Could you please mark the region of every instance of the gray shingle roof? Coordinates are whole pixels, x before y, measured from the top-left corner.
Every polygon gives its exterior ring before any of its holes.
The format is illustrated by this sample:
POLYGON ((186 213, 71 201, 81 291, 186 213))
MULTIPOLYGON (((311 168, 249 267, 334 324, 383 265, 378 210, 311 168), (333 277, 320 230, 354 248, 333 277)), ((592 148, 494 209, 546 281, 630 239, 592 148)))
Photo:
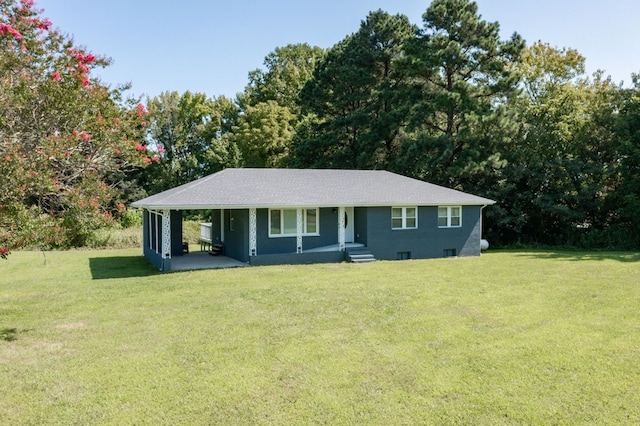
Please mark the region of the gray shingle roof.
POLYGON ((314 207, 420 205, 488 205, 496 203, 492 200, 385 171, 371 170, 294 169, 240 168, 236 169, 226 169, 208 176, 135 202, 131 206, 152 209, 189 209, 271 207, 314 207))

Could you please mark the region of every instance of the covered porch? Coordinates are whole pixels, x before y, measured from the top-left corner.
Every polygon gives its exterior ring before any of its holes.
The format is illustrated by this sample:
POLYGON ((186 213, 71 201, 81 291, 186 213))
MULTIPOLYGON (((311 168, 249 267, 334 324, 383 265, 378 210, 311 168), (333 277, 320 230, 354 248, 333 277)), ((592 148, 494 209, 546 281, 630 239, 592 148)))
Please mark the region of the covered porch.
POLYGON ((346 249, 350 246, 364 244, 354 242, 354 207, 296 208, 285 210, 293 215, 293 227, 282 226, 290 231, 285 235, 273 235, 273 225, 270 218, 274 216, 273 211, 282 213, 283 209, 251 208, 234 209, 210 208, 211 222, 201 222, 200 227, 199 252, 196 246, 187 251, 183 245, 183 214, 181 210, 158 210, 144 209, 144 256, 162 271, 221 268, 254 265, 338 262, 345 260, 346 249))

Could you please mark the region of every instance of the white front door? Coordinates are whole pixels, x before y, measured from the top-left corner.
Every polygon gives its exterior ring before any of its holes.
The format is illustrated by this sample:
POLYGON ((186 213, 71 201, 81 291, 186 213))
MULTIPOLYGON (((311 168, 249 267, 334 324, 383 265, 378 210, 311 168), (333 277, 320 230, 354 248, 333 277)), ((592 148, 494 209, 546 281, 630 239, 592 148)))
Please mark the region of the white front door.
POLYGON ((354 207, 345 207, 345 243, 354 243, 354 207))

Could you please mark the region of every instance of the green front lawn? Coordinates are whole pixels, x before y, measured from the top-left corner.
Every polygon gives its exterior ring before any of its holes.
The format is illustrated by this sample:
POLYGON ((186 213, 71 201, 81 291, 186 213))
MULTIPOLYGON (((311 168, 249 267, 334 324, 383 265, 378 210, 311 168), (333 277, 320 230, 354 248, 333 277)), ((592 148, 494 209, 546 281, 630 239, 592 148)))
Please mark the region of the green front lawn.
POLYGON ((16 252, 0 265, 0 424, 613 424, 640 424, 640 255, 627 253, 523 252, 492 252, 473 258, 298 266, 278 266, 159 274, 142 259, 138 250, 47 252, 16 252))

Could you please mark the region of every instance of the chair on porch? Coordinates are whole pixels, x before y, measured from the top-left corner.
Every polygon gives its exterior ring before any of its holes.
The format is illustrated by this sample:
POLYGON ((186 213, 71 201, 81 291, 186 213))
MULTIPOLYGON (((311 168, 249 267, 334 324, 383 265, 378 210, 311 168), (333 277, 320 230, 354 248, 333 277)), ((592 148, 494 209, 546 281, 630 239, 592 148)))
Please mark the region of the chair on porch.
POLYGON ((223 255, 224 253, 224 245, 222 244, 214 244, 212 248, 208 253, 213 256, 223 255))

